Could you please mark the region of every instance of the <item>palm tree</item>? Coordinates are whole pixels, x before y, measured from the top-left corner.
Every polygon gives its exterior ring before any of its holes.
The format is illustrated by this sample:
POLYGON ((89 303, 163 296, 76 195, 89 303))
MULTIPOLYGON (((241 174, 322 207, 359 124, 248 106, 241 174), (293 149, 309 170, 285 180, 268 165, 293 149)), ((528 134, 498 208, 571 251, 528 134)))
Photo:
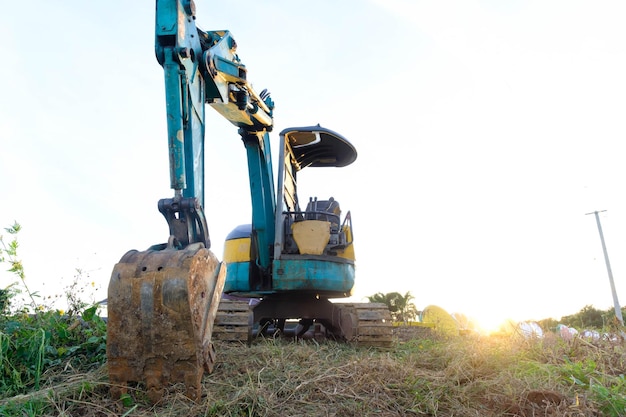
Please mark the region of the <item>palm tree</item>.
POLYGON ((396 296, 394 295, 399 293, 389 293, 385 294, 381 292, 375 294, 367 297, 369 302, 376 303, 380 303, 385 304, 388 308, 393 317, 397 311, 397 307, 395 303, 396 296))
POLYGON ((407 322, 415 319, 417 315, 417 309, 415 305, 411 302, 414 298, 409 290, 403 295, 397 293, 395 303, 398 308, 398 311, 396 315, 396 320, 399 321, 407 322))
POLYGON ((379 292, 375 294, 367 297, 368 301, 374 303, 386 303, 386 296, 384 293, 380 292, 379 292))
POLYGON ((376 303, 384 303, 388 308, 394 321, 401 321, 406 322, 415 319, 417 315, 417 310, 415 306, 411 301, 414 298, 409 291, 403 295, 397 292, 385 293, 379 292, 366 298, 371 302, 376 303))

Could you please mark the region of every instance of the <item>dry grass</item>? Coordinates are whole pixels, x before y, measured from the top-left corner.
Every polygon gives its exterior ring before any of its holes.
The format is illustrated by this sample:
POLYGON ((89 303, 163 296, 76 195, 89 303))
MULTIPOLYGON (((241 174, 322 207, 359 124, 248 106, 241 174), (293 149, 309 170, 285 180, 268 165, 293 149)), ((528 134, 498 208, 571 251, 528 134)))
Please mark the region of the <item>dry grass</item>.
POLYGON ((46 375, 44 388, 29 395, 0 400, 0 407, 15 415, 100 416, 401 416, 597 416, 612 415, 596 396, 590 384, 583 381, 602 380, 606 387, 624 371, 624 344, 593 344, 580 340, 570 342, 549 338, 538 341, 527 341, 516 338, 495 338, 465 337, 446 339, 422 334, 418 339, 396 342, 392 348, 384 350, 357 348, 342 344, 270 340, 258 341, 251 346, 217 343, 218 364, 214 372, 204 378, 203 397, 197 404, 185 398, 177 387, 173 387, 160 404, 150 405, 138 387, 123 403, 109 399, 106 366, 86 373, 73 372, 68 368, 63 375, 46 375), (30 406, 33 413, 24 412, 30 406))

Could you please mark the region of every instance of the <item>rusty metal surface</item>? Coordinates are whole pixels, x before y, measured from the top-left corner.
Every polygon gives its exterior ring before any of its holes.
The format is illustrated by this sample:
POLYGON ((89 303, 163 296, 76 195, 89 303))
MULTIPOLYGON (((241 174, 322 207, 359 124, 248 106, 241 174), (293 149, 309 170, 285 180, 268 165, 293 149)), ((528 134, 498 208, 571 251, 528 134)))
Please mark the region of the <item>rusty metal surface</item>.
POLYGON ((107 356, 112 397, 117 398, 126 392, 128 384, 136 382, 144 384, 151 402, 157 402, 169 385, 177 383, 184 383, 187 396, 195 400, 200 398, 201 380, 204 372, 212 372, 215 356, 211 340, 213 325, 225 279, 225 266, 219 263, 215 256, 200 243, 182 250, 134 251, 127 252, 113 269, 108 291, 107 356))

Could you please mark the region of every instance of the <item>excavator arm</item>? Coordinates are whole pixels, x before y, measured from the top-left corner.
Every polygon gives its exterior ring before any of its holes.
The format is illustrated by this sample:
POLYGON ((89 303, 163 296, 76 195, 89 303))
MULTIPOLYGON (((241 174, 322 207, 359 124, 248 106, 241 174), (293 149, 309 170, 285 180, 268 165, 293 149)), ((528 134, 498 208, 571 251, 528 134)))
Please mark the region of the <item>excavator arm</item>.
POLYGON ((258 135, 271 130, 273 124, 272 115, 274 104, 266 90, 258 94, 247 81, 247 71, 236 53, 236 43, 229 31, 217 31, 205 32, 197 28, 194 2, 190 0, 156 0, 155 40, 155 54, 164 71, 170 172, 170 185, 174 192, 174 197, 160 200, 158 206, 168 223, 171 235, 179 248, 191 243, 202 242, 209 248, 210 242, 207 224, 203 213, 204 199, 204 155, 205 103, 209 104, 231 123, 240 128, 246 141, 255 136, 260 148, 254 148, 253 152, 257 153, 264 148, 264 138, 258 135))
POLYGON ((247 70, 236 55, 236 43, 228 31, 205 32, 196 27, 195 6, 193 0, 156 0, 155 39, 155 52, 157 60, 164 70, 170 181, 175 196, 159 200, 158 209, 165 217, 169 227, 168 243, 155 244, 145 251, 130 250, 113 268, 108 290, 108 321, 107 356, 112 397, 119 397, 127 391, 128 383, 144 383, 150 400, 158 403, 168 385, 183 382, 190 398, 199 399, 203 372, 212 370, 215 357, 211 336, 225 280, 225 263, 219 262, 211 251, 208 227, 203 210, 205 189, 204 145, 205 129, 205 108, 207 103, 238 128, 248 153, 250 181, 253 198, 253 223, 258 231, 256 243, 262 270, 270 269, 270 249, 273 242, 274 195, 268 131, 273 127, 272 111, 274 104, 266 90, 258 94, 247 81, 247 70))

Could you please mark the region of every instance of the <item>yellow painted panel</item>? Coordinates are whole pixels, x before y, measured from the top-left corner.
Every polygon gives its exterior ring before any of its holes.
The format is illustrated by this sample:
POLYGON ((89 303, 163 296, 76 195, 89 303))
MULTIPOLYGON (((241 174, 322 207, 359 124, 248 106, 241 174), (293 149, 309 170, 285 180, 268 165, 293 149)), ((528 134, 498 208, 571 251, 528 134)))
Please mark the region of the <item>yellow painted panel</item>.
POLYGON ((292 225, 293 236, 296 243, 301 254, 308 254, 319 255, 323 254, 324 249, 330 240, 330 222, 318 220, 304 220, 306 221, 297 222, 292 225))
MULTIPOLYGON (((355 256, 354 243, 352 243, 343 250, 342 251, 338 251, 338 256, 347 259, 355 261, 355 256)), ((352 241, 352 235, 351 228, 347 225, 343 227, 344 234, 345 232, 346 240, 348 242, 352 241)))
POLYGON ((251 238, 240 238, 236 239, 226 240, 224 248, 223 261, 227 263, 244 262, 250 261, 250 254, 251 238))

